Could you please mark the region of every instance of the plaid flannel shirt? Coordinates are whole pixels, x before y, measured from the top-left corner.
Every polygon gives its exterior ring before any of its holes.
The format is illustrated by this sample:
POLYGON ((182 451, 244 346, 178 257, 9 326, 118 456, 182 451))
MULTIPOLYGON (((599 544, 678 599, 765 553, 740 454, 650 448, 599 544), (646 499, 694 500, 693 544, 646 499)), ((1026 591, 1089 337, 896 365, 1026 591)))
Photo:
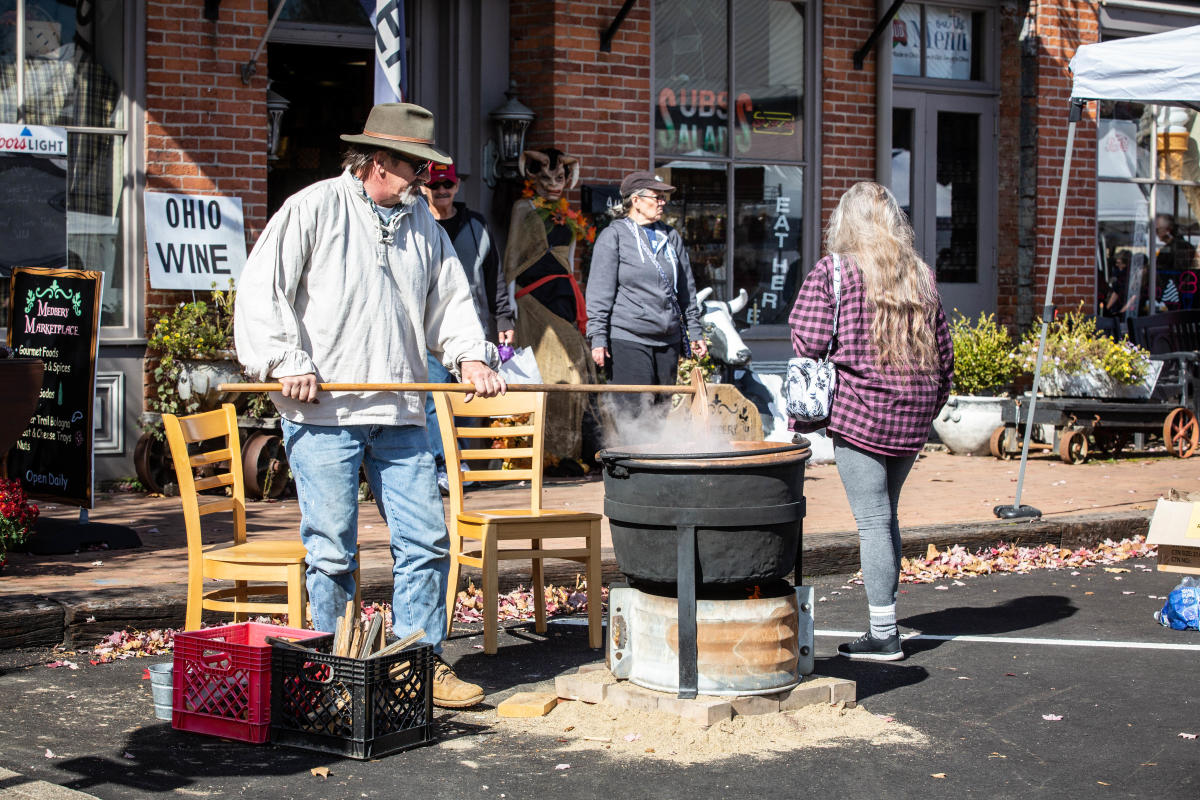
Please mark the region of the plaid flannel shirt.
MULTIPOLYGON (((953 347, 943 309, 939 301, 934 321, 939 359, 938 373, 929 375, 877 366, 876 352, 870 341, 870 327, 874 313, 866 298, 861 273, 852 258, 841 257, 841 301, 837 332, 830 355, 837 368, 837 381, 827 428, 860 448, 885 455, 907 455, 919 451, 927 441, 931 422, 946 402, 953 373, 953 347)), ((807 275, 789 317, 794 351, 798 357, 823 358, 829 348, 833 324, 832 259, 826 256, 807 275)), ((793 430, 810 431, 822 427, 793 422, 793 430)))

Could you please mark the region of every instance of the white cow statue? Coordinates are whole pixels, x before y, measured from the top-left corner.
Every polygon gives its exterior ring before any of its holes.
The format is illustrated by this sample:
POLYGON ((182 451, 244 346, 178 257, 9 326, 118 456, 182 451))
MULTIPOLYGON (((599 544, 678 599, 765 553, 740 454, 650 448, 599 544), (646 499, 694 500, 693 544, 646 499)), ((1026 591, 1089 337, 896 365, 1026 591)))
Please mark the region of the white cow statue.
POLYGON ((742 366, 750 362, 751 352, 739 334, 733 322, 733 316, 740 312, 748 304, 748 295, 745 289, 740 290, 737 297, 729 301, 709 299, 714 291, 711 286, 697 292, 697 301, 702 307, 701 321, 704 332, 709 340, 709 351, 713 360, 731 366, 742 366))

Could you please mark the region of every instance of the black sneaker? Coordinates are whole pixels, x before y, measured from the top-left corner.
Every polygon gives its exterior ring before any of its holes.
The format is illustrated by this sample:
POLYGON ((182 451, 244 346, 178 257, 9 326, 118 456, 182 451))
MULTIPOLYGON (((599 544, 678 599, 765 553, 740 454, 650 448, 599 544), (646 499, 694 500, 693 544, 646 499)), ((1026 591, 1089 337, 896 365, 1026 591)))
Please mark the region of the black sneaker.
POLYGON ((888 661, 896 661, 901 660, 905 657, 901 647, 900 638, 898 633, 886 638, 875 638, 868 632, 852 642, 842 644, 838 646, 838 654, 853 660, 888 661))

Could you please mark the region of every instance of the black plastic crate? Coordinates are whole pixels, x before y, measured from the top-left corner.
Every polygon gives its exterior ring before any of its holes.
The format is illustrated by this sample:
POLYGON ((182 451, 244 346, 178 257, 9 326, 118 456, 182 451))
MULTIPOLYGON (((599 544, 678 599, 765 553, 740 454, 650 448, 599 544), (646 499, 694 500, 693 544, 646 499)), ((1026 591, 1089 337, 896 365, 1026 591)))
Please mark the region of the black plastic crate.
POLYGON ((378 658, 357 659, 281 647, 272 647, 271 742, 363 759, 374 758, 430 742, 433 738, 432 674, 434 657, 431 646, 423 645, 378 658))

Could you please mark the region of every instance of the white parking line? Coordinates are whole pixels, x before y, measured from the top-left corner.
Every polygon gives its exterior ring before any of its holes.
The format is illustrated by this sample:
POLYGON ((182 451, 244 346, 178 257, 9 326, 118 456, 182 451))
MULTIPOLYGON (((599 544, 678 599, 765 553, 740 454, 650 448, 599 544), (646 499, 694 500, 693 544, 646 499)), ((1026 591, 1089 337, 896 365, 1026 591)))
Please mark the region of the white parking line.
MULTIPOLYGON (((1200 644, 1185 644, 1099 640, 1046 639, 1023 637, 968 635, 907 634, 901 634, 904 641, 915 640, 956 641, 992 643, 1062 646, 1115 648, 1120 649, 1136 649, 1200 651, 1200 644)), ((862 631, 816 630, 814 636, 847 638, 853 639, 863 635, 862 631)))

